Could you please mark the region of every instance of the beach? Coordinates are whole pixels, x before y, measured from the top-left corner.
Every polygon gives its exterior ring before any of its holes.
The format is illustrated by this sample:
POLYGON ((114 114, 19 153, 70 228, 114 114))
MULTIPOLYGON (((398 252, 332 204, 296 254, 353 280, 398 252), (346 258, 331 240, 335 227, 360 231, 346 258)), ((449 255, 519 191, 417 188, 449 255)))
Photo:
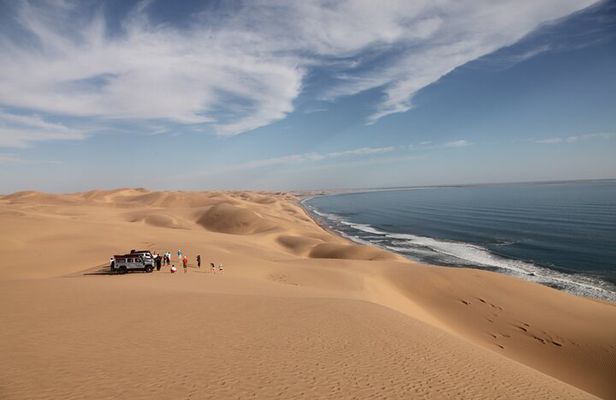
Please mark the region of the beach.
POLYGON ((4 306, 0 314, 0 399, 110 398, 211 399, 232 398, 327 398, 508 399, 551 398, 557 399, 616 398, 616 306, 611 303, 577 296, 506 275, 473 269, 438 267, 417 263, 379 248, 357 244, 323 229, 301 208, 297 195, 281 192, 156 192, 143 189, 116 189, 59 195, 36 192, 20 192, 0 197, 0 299, 4 306), (152 273, 109 274, 109 257, 133 250, 171 251, 173 263, 179 268, 178 250, 189 257, 189 271, 170 274, 168 266, 152 273), (223 271, 210 269, 210 263, 225 265, 223 271), (201 269, 196 264, 197 254, 203 259, 201 269))
POLYGON ((444 187, 422 187, 336 193, 308 198, 301 202, 320 224, 341 235, 362 244, 371 244, 399 254, 416 262, 444 266, 476 268, 507 274, 579 295, 616 303, 616 205, 613 200, 616 196, 616 182, 612 180, 593 181, 472 185, 444 187))

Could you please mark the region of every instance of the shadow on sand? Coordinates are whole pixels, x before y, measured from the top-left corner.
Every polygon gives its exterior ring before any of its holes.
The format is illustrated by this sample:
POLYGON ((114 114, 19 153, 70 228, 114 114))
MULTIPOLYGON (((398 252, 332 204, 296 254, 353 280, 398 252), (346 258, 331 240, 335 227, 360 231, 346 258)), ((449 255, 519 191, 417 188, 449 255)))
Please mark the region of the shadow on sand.
MULTIPOLYGON (((61 277, 71 277, 94 276, 112 276, 119 275, 117 276, 125 275, 118 272, 112 272, 110 269, 109 264, 102 264, 92 267, 79 271, 74 272, 61 277)), ((145 271, 136 270, 132 271, 128 271, 127 274, 140 273, 146 273, 145 271)))

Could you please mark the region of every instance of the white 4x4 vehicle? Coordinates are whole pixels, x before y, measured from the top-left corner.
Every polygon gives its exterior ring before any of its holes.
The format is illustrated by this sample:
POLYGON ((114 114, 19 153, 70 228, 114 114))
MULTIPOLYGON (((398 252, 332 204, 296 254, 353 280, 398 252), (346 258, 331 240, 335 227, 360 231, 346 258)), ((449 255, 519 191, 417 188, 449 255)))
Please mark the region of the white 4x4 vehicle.
POLYGON ((110 263, 110 268, 112 272, 117 272, 123 274, 133 270, 137 270, 144 271, 150 274, 154 269, 154 263, 152 257, 147 257, 143 254, 139 253, 131 253, 133 254, 119 255, 114 255, 110 263))

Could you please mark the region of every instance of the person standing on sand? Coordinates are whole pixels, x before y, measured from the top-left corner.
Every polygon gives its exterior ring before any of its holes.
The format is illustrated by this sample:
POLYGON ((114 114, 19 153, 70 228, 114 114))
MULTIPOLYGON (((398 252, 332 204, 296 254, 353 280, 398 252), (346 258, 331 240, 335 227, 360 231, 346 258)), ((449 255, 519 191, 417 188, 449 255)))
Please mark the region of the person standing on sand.
POLYGON ((199 269, 201 265, 201 256, 199 255, 197 255, 196 259, 198 267, 199 269))
POLYGON ((182 251, 178 249, 177 254, 179 262, 180 261, 182 260, 182 251))
POLYGON ((182 259, 183 269, 184 267, 184 273, 188 272, 187 271, 188 263, 188 259, 185 255, 182 259))
POLYGON ((215 273, 216 269, 216 267, 214 263, 212 262, 210 263, 211 267, 211 272, 215 273))

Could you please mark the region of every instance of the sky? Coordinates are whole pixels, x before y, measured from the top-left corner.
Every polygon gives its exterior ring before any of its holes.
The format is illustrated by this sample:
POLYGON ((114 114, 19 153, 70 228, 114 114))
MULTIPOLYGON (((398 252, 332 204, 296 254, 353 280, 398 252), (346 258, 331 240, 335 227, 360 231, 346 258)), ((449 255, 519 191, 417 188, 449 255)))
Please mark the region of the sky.
POLYGON ((296 190, 616 178, 616 2, 587 0, 493 0, 279 1, 263 0, 241 1, 22 1, 0 0, 0 193, 28 190, 71 192, 98 188, 143 187, 160 190, 204 190, 227 189, 296 190))

